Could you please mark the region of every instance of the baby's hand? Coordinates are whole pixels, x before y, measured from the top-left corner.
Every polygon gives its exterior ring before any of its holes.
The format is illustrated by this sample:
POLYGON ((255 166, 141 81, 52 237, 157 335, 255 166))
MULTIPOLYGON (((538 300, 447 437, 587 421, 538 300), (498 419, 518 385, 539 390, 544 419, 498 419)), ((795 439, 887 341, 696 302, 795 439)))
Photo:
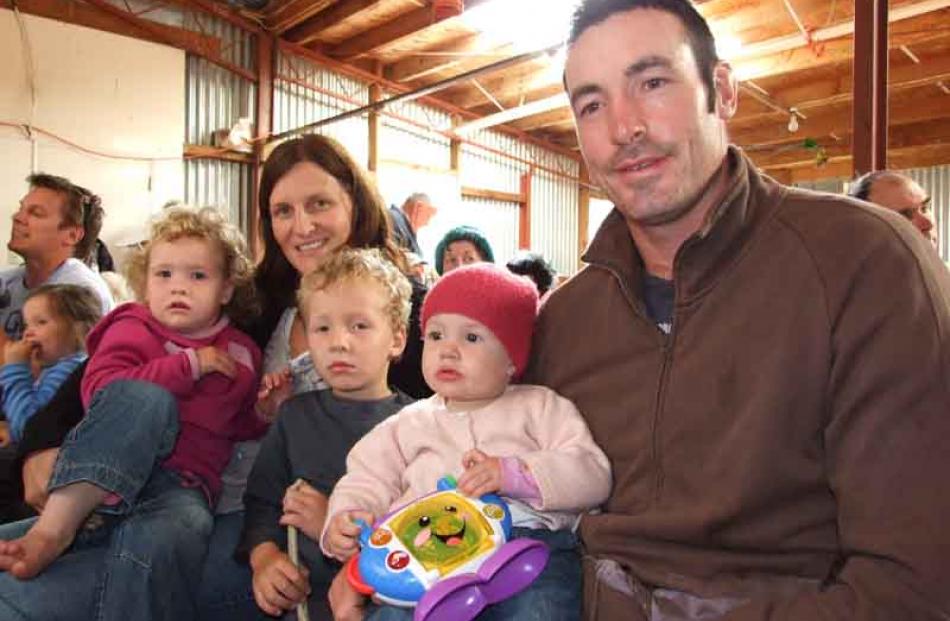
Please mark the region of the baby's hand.
POLYGON ((283 526, 293 525, 313 541, 318 541, 326 519, 327 505, 328 500, 325 495, 315 489, 303 480, 301 478, 287 489, 283 501, 283 507, 284 513, 278 522, 283 526))
POLYGON ((213 372, 218 372, 230 378, 234 378, 237 372, 237 364, 233 358, 227 353, 213 346, 208 346, 198 349, 196 352, 199 368, 199 375, 202 377, 213 372))
POLYGON ((256 410, 260 416, 269 421, 275 418, 281 404, 292 395, 293 386, 291 373, 289 367, 277 372, 264 374, 262 378, 257 398, 256 410))
POLYGON ((310 592, 309 573, 306 568, 295 566, 285 552, 275 549, 260 550, 254 559, 252 588, 255 600, 260 608, 269 615, 276 616, 292 608, 307 598, 310 592))
POLYGON ((355 511, 342 511, 333 516, 325 536, 324 543, 328 553, 339 560, 345 561, 359 550, 359 536, 362 528, 354 521, 361 518, 368 524, 372 524, 374 520, 373 515, 365 511, 353 510, 355 511))
POLYGON ((5 363, 11 364, 29 362, 31 355, 34 348, 34 344, 24 339, 16 341, 8 341, 4 346, 4 357, 5 363))
POLYGON ((498 492, 502 485, 502 471, 501 460, 497 457, 490 456, 477 449, 468 450, 462 457, 462 464, 465 469, 458 482, 458 490, 469 497, 477 498, 484 494, 498 492))

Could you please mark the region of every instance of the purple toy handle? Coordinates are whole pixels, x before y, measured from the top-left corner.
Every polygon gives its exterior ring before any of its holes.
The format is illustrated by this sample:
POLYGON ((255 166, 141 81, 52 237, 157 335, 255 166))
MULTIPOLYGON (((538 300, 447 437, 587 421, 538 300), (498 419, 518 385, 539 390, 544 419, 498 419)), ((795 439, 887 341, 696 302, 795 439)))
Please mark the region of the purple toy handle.
POLYGON ((418 602, 414 614, 414 621, 471 621, 487 606, 504 600, 515 595, 526 588, 541 574, 548 560, 549 552, 545 544, 536 540, 525 538, 514 540, 504 545, 473 573, 463 574, 438 582, 418 602))

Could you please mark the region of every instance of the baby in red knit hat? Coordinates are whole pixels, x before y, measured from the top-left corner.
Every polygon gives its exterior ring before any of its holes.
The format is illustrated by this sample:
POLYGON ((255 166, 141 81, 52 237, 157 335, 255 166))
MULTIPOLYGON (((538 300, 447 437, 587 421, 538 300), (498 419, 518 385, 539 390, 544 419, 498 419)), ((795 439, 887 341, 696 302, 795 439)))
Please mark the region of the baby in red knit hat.
MULTIPOLYGON (((473 497, 495 492, 507 499, 513 516, 513 537, 530 537, 546 542, 552 554, 544 572, 528 589, 491 607, 498 618, 528 618, 542 610, 544 619, 577 619, 580 613, 581 568, 573 529, 580 514, 603 503, 612 485, 609 464, 574 405, 546 387, 510 384, 521 374, 527 363, 538 301, 535 285, 493 264, 479 263, 455 269, 438 280, 423 304, 421 320, 424 336, 423 375, 436 395, 408 406, 373 429, 356 444, 347 457, 347 474, 338 482, 330 498, 322 546, 326 553, 344 561, 358 550, 358 518, 372 524, 374 519, 435 489, 438 479, 448 474, 457 475, 459 491, 473 497)), ((352 604, 352 598, 341 594, 348 586, 339 578, 330 595, 335 614, 345 616, 341 607, 352 604)), ((365 618, 380 614, 387 619, 399 618, 400 609, 374 607, 365 618)), ((404 610, 406 620, 411 618, 412 610, 404 610)))

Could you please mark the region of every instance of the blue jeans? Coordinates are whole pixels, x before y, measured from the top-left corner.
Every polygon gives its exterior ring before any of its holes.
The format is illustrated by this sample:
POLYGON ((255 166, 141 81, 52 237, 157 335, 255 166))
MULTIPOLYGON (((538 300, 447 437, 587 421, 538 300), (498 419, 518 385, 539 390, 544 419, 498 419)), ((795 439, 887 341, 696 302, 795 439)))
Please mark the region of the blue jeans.
MULTIPOLYGON (((581 617, 582 573, 577 537, 569 530, 553 531, 541 529, 513 528, 512 538, 527 537, 545 542, 550 550, 550 557, 542 573, 527 589, 508 599, 487 608, 476 618, 480 621, 500 621, 505 620, 528 621, 578 621, 581 617)), ((370 604, 363 621, 412 621, 414 609, 391 606, 377 606, 370 604)))
MULTIPOLYGON (((177 475, 157 467, 158 461, 172 450, 177 432, 177 408, 174 398, 160 387, 140 382, 122 381, 111 384, 96 394, 85 419, 71 431, 63 445, 50 482, 50 490, 79 481, 89 481, 121 496, 120 504, 97 511, 101 518, 79 532, 71 548, 36 578, 21 583, 7 574, 0 574, 0 618, 21 620, 74 619, 122 619, 179 621, 195 617, 194 585, 198 583, 213 522, 204 494, 198 487, 185 487, 177 475)), ((0 530, 0 539, 21 535, 33 521, 24 521, 0 530)))
POLYGON ((240 563, 234 560, 234 553, 239 543, 242 530, 244 513, 238 512, 215 516, 214 529, 209 542, 197 599, 198 613, 197 619, 201 621, 264 621, 273 619, 261 611, 255 602, 252 589, 252 573, 248 563, 240 563))

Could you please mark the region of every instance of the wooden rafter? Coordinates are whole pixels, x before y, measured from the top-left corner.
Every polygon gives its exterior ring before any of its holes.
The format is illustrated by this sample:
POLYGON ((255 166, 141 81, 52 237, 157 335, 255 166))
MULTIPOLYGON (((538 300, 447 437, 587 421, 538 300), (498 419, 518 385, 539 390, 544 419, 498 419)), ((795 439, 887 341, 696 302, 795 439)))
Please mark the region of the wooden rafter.
POLYGON ((408 82, 432 76, 450 69, 460 69, 462 65, 474 58, 484 61, 485 56, 490 55, 494 57, 506 51, 511 55, 510 46, 503 48, 494 48, 485 42, 484 38, 478 35, 470 35, 446 45, 441 46, 426 55, 410 56, 390 65, 386 73, 388 78, 397 82, 408 82))
POLYGON ((336 25, 362 12, 370 9, 379 4, 380 0, 351 0, 347 2, 339 2, 303 23, 287 31, 283 36, 288 41, 303 45, 308 45, 317 39, 322 31, 331 26, 336 25))
POLYGON ((433 16, 429 7, 423 7, 402 15, 398 18, 363 33, 329 49, 328 53, 334 57, 348 59, 356 58, 404 38, 411 36, 433 24, 433 16))
MULTIPOLYGON (((846 104, 827 107, 810 115, 807 120, 801 122, 799 131, 792 135, 783 124, 756 126, 746 129, 734 130, 730 132, 733 141, 741 145, 774 145, 794 142, 806 136, 817 138, 832 134, 841 135, 849 133, 851 124, 850 106, 846 104)), ((950 117, 950 97, 935 88, 933 93, 903 99, 892 103, 889 122, 892 126, 950 117)))

